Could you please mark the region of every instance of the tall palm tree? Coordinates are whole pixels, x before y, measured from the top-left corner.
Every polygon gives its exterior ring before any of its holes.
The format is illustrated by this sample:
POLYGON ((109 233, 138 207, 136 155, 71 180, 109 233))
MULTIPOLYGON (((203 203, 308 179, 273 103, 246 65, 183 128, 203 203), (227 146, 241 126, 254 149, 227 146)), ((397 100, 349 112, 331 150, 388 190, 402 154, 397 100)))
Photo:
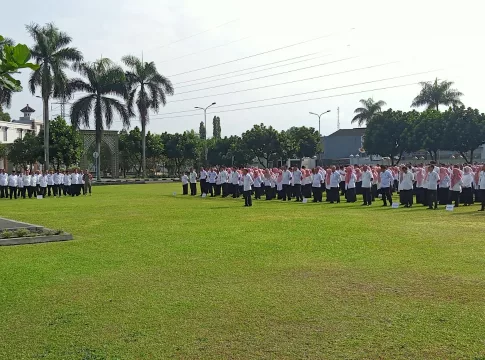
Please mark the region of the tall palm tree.
POLYGON ((380 100, 375 103, 372 97, 367 99, 361 99, 360 102, 363 107, 358 107, 360 108, 355 109, 354 113, 356 114, 352 120, 351 123, 357 122, 359 127, 366 123, 377 113, 381 112, 382 107, 386 106, 386 102, 380 100))
POLYGON ((439 105, 452 106, 459 106, 463 105, 459 98, 464 94, 453 88, 452 87, 454 83, 450 81, 440 81, 436 78, 434 82, 419 82, 422 88, 419 94, 414 99, 411 106, 414 107, 427 106, 428 109, 434 109, 439 110, 439 105))
MULTIPOLYGON (((12 90, 0 86, 0 107, 5 106, 6 108, 10 108, 11 104, 12 94, 12 90)), ((0 37, 0 52, 3 51, 4 45, 13 46, 15 45, 15 43, 12 39, 8 38, 4 38, 0 37)))
POLYGON ((173 87, 169 79, 157 72, 156 65, 152 62, 145 62, 134 56, 129 55, 122 58, 123 63, 130 69, 126 73, 126 77, 129 90, 127 104, 131 115, 134 115, 134 103, 135 101, 141 125, 142 137, 142 176, 146 177, 146 127, 149 121, 149 111, 152 110, 158 113, 160 106, 165 106, 166 102, 166 95, 173 95, 174 91, 173 87))
POLYGON ((68 34, 61 31, 52 23, 48 23, 44 27, 37 24, 26 25, 26 29, 35 42, 31 49, 31 56, 40 67, 30 75, 29 85, 31 93, 35 94, 36 88, 40 87, 43 104, 43 111, 45 160, 45 167, 49 169, 49 108, 48 104, 51 97, 58 98, 66 98, 66 86, 68 79, 65 70, 70 67, 75 68, 82 61, 83 57, 80 51, 75 48, 67 46, 71 43, 72 39, 68 34))
POLYGON ((96 150, 99 156, 98 161, 98 174, 97 179, 100 180, 101 145, 102 135, 105 127, 109 130, 113 123, 113 112, 118 113, 124 126, 128 127, 130 123, 130 115, 126 105, 114 97, 118 96, 122 98, 127 98, 127 92, 125 83, 126 79, 123 70, 107 58, 103 58, 93 63, 86 63, 80 64, 78 71, 88 80, 78 79, 72 79, 68 85, 68 91, 70 94, 77 91, 88 93, 74 102, 71 107, 70 117, 72 124, 75 128, 79 128, 81 124, 88 128, 90 127, 89 117, 93 112, 96 135, 96 150))

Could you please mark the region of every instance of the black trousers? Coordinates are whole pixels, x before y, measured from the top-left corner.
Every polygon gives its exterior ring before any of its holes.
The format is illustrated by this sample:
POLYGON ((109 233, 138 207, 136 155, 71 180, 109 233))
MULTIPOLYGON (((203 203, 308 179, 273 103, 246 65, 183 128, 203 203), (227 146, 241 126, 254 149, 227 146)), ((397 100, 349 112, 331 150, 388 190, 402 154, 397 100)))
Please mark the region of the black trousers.
POLYGON ((449 188, 439 188, 438 191, 438 197, 439 205, 447 205, 449 202, 449 188))
POLYGON ((283 184, 283 194, 282 192, 283 201, 286 201, 288 199, 290 202, 291 198, 291 186, 287 184, 283 184))
POLYGON ((438 207, 437 194, 437 190, 433 190, 427 189, 426 194, 427 192, 428 207, 431 209, 435 209, 438 207))
POLYGON ((371 188, 367 188, 363 187, 360 189, 362 190, 363 200, 363 204, 366 205, 371 205, 372 203, 372 199, 371 188))
POLYGON ((228 189, 229 184, 227 183, 223 183, 222 186, 222 197, 227 197, 229 192, 228 189))
POLYGON ((195 196, 197 193, 197 188, 196 183, 190 183, 191 196, 195 196))
POLYGON ((341 196, 345 195, 346 192, 345 187, 345 181, 341 181, 339 184, 340 192, 341 196))
POLYGON ((47 185, 47 191, 48 191, 47 195, 50 196, 51 196, 52 192, 53 185, 47 185))
POLYGON ((413 190, 401 190, 400 193, 401 198, 402 202, 401 203, 406 207, 411 207, 413 204, 413 190))
POLYGON ((231 197, 235 198, 238 198, 239 196, 239 185, 237 184, 232 184, 232 192, 233 196, 231 197))
POLYGON ((455 207, 458 207, 460 202, 460 192, 458 191, 451 191, 451 200, 452 204, 454 202, 455 207))
POLYGON ((345 193, 345 195, 347 202, 351 202, 352 203, 356 202, 356 189, 354 188, 348 188, 345 193))
POLYGON ((63 188, 63 193, 66 197, 66 195, 70 195, 71 191, 71 186, 69 185, 64 185, 63 188))
POLYGON ((254 191, 255 199, 261 199, 262 191, 261 187, 254 187, 254 191))
POLYGON ((188 195, 188 184, 183 184, 183 195, 188 195))
POLYGON ((29 198, 36 197, 37 195, 37 187, 35 186, 29 186, 27 190, 28 190, 28 196, 29 198))
POLYGON ((386 207, 388 201, 390 205, 392 205, 392 201, 391 188, 389 187, 384 187, 380 189, 382 190, 381 191, 383 203, 386 207))
POLYGON ((10 198, 11 199, 12 199, 12 195, 14 195, 14 198, 17 199, 17 187, 10 186, 9 188, 10 198))
POLYGON ((200 179, 200 188, 201 194, 206 193, 207 195, 206 188, 206 179, 200 179))
POLYGON ((479 194, 481 201, 481 210, 485 210, 485 189, 481 189, 479 190, 479 194))
POLYGON ((303 199, 301 188, 301 184, 294 184, 293 188, 294 192, 294 195, 296 199, 296 201, 302 201, 303 199))
POLYGON ((331 202, 335 202, 340 203, 340 198, 339 187, 332 187, 330 191, 331 193, 331 202))
POLYGON ((377 197, 378 199, 378 193, 377 184, 373 184, 371 188, 371 195, 373 202, 377 197))
POLYGON ((26 197, 26 188, 24 187, 20 188, 18 188, 18 196, 25 199, 26 197))
POLYGON ((245 201, 245 206, 252 206, 252 202, 251 191, 244 191, 243 193, 245 201))
POLYGON ((322 189, 319 187, 312 187, 313 197, 313 202, 322 202, 322 189))
POLYGON ((266 186, 265 189, 266 200, 271 200, 273 197, 274 193, 273 189, 275 189, 270 187, 271 186, 266 186))
POLYGON ((0 186, 0 198, 7 198, 8 196, 8 187, 6 186, 0 186))
POLYGON ((472 205, 473 203, 473 192, 471 187, 465 188, 465 186, 462 190, 461 201, 463 204, 468 205, 472 205))
POLYGON ((302 191, 304 199, 305 198, 311 198, 312 196, 312 188, 311 184, 307 184, 303 186, 303 191, 302 191))
POLYGON ((212 183, 208 182, 207 185, 207 194, 210 194, 212 198, 214 196, 215 184, 216 183, 212 183))

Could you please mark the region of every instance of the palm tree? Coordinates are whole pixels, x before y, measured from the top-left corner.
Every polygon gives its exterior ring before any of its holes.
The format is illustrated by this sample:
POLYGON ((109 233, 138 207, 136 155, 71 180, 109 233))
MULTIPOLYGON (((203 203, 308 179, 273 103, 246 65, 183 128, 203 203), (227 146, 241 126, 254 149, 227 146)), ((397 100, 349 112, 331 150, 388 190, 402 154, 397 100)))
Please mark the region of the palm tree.
POLYGON ((76 91, 80 91, 88 94, 73 102, 71 109, 70 116, 72 124, 75 128, 79 128, 81 124, 88 128, 90 127, 89 117, 92 112, 94 117, 96 136, 96 150, 99 156, 98 161, 98 174, 97 179, 100 180, 101 144, 102 135, 104 128, 110 129, 113 123, 113 112, 118 113, 124 126, 128 127, 130 123, 129 119, 130 115, 126 105, 112 96, 118 96, 123 98, 127 97, 124 72, 120 67, 113 64, 108 58, 103 58, 93 63, 86 63, 80 64, 78 71, 88 80, 78 79, 72 79, 69 83, 67 88, 70 94, 76 91))
POLYGON ((61 32, 53 23, 49 23, 44 26, 36 24, 27 25, 26 29, 35 42, 31 49, 31 56, 40 67, 30 75, 29 84, 31 93, 35 94, 36 88, 40 87, 43 104, 43 116, 44 130, 45 164, 47 170, 49 167, 49 108, 48 104, 51 97, 58 98, 64 98, 67 96, 66 87, 68 80, 65 70, 71 66, 74 70, 83 58, 81 52, 75 48, 67 46, 71 43, 72 39, 67 33, 61 32))
POLYGON ((381 100, 374 102, 373 98, 361 99, 360 102, 363 107, 358 107, 360 108, 355 109, 354 113, 356 114, 352 120, 351 123, 357 122, 359 127, 366 123, 377 113, 381 112, 382 107, 386 106, 386 102, 381 100))
POLYGON ((454 83, 450 81, 440 81, 436 78, 434 82, 419 82, 422 88, 419 94, 414 99, 411 106, 414 107, 427 106, 428 109, 434 109, 439 110, 439 105, 452 106, 461 106, 463 105, 459 98, 464 95, 456 89, 451 88, 454 83))
POLYGON ((128 91, 127 105, 131 115, 134 116, 134 103, 135 101, 138 112, 141 125, 142 137, 142 176, 146 177, 146 127, 149 121, 149 110, 153 110, 158 113, 160 106, 165 106, 166 102, 166 95, 173 95, 174 91, 173 87, 169 79, 158 73, 156 66, 153 62, 144 62, 136 57, 130 55, 122 58, 123 63, 130 68, 126 73, 126 77, 129 90, 128 91))
MULTIPOLYGON (((6 108, 10 108, 11 104, 12 94, 12 90, 0 86, 0 107, 5 106, 6 108)), ((4 38, 0 37, 0 52, 2 52, 5 45, 12 46, 16 45, 15 44, 15 43, 12 39, 8 38, 4 38)))

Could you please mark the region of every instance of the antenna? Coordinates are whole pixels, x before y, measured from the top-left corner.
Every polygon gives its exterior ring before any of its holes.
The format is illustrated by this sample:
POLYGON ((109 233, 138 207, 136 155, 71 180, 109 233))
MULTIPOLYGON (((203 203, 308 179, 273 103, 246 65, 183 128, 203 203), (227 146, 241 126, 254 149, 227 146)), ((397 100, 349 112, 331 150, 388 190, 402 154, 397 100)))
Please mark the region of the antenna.
POLYGON ((337 109, 337 129, 340 130, 340 123, 339 110, 339 106, 337 109))

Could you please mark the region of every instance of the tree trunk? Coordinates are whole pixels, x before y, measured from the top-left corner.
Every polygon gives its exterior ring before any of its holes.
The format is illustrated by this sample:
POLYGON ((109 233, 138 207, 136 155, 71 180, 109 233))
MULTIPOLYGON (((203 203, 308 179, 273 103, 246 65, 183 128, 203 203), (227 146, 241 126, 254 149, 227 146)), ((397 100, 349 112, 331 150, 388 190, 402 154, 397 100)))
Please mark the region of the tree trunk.
POLYGON ((466 153, 460 151, 461 156, 462 156, 465 161, 465 162, 469 163, 469 161, 468 161, 466 153))
POLYGON ((101 179, 101 143, 102 142, 98 141, 96 143, 96 150, 98 154, 97 163, 97 181, 100 181, 101 179))
POLYGON ((49 170, 49 116, 49 103, 48 105, 49 97, 44 95, 43 100, 43 112, 44 134, 44 162, 45 166, 44 170, 49 170))
POLYGON ((471 150, 470 153, 470 162, 468 163, 473 164, 473 160, 474 150, 471 150))
POLYGON ((142 135, 141 133, 142 139, 142 175, 144 179, 146 176, 146 133, 145 135, 146 129, 146 125, 144 121, 143 120, 141 125, 142 129, 142 135))

